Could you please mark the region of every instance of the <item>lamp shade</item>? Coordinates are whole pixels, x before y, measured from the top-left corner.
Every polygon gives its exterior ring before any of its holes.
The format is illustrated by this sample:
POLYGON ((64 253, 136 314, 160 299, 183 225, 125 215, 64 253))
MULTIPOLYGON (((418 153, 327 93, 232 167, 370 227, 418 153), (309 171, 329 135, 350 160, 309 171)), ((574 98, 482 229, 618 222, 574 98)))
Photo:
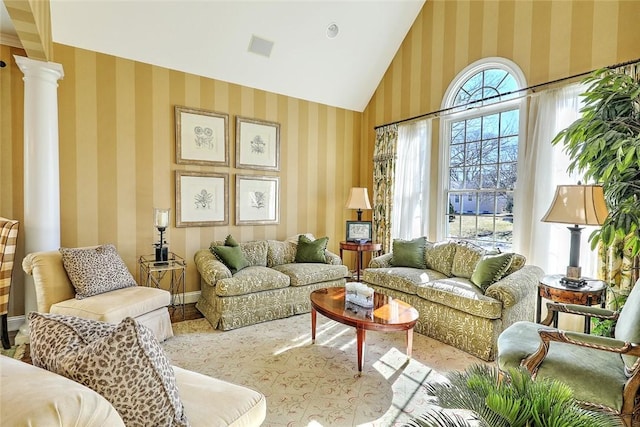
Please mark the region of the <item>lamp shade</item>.
POLYGON ((608 211, 604 197, 603 187, 599 185, 558 185, 556 191, 555 196, 553 201, 547 212, 542 219, 543 222, 564 223, 578 225, 602 225, 608 215, 608 211))
POLYGON ((354 187, 350 189, 350 193, 346 203, 345 208, 349 209, 366 210, 372 209, 369 199, 368 194, 368 188, 354 187))

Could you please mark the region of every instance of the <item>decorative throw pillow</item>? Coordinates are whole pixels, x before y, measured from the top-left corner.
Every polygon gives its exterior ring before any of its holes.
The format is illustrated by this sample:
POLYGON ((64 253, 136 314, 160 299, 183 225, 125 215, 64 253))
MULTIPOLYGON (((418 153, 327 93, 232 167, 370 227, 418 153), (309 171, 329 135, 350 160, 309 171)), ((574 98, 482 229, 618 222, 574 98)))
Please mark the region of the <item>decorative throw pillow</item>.
POLYGON ((505 273, 503 277, 507 276, 521 269, 526 263, 526 257, 522 255, 514 253, 513 255, 511 264, 509 268, 505 273))
POLYGON ((449 277, 452 277, 452 271, 453 259, 455 255, 456 247, 453 242, 446 241, 444 242, 438 242, 425 248, 425 257, 426 267, 444 274, 449 277))
POLYGON ((62 356, 74 352, 92 342, 113 332, 116 326, 108 323, 65 315, 33 312, 28 315, 29 326, 30 352, 33 365, 60 374, 59 361, 62 356))
POLYGON ((216 256, 216 257, 228 267, 232 274, 234 274, 250 265, 239 246, 216 246, 211 249, 216 256))
POLYGON ((224 244, 225 246, 229 246, 233 247, 240 246, 238 242, 235 240, 231 234, 229 234, 226 238, 224 244))
POLYGON ((451 274, 456 277, 466 278, 470 278, 474 271, 477 263, 486 253, 485 249, 466 241, 457 241, 455 244, 455 252, 452 263, 451 274))
POLYGON ((424 260, 424 254, 426 242, 426 237, 421 237, 408 241, 400 239, 393 239, 392 257, 390 261, 390 265, 397 267, 401 266, 406 267, 410 267, 422 269, 426 267, 424 260))
POLYGON ((498 255, 486 255, 477 264, 474 272, 471 277, 471 282, 480 288, 484 292, 489 286, 502 278, 511 265, 513 254, 511 253, 503 253, 498 255))
POLYGON ((60 248, 63 264, 68 276, 76 291, 76 298, 81 299, 118 289, 137 285, 135 280, 118 254, 115 246, 109 244, 91 248, 60 248))
POLYGON ((328 237, 324 237, 313 240, 304 235, 300 235, 298 242, 295 259, 295 262, 300 263, 326 263, 326 259, 325 252, 329 239, 328 237))
POLYGON ((92 389, 107 399, 119 413, 126 425, 181 426, 189 426, 179 395, 173 369, 166 355, 151 330, 129 317, 123 320, 109 335, 95 340, 77 351, 62 358, 60 364, 63 375, 92 389))
MULTIPOLYGON (((296 237, 296 242, 269 240, 267 242, 268 246, 267 259, 267 267, 273 267, 279 265, 294 263, 297 250, 297 242, 300 237, 296 237)), ((314 238, 309 240, 315 240, 314 238)))

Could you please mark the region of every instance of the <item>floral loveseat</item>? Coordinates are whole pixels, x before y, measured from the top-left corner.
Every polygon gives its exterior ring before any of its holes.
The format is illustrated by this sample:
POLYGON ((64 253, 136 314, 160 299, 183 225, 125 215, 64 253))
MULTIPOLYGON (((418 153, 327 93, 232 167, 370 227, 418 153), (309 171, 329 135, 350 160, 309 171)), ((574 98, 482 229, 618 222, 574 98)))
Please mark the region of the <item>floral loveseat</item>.
POLYGON ((316 240, 310 235, 301 235, 284 241, 266 240, 238 243, 239 250, 245 258, 247 266, 234 272, 213 253, 226 245, 221 241, 211 242, 210 248, 197 251, 194 257, 197 268, 201 276, 201 294, 196 305, 197 309, 207 318, 214 328, 229 330, 266 321, 292 316, 310 311, 309 294, 316 289, 344 285, 349 272, 338 255, 326 250, 326 238, 316 240), (324 243, 324 247, 318 246, 315 255, 320 257, 311 262, 300 262, 299 240, 306 238, 305 242, 324 243))
POLYGON ((377 291, 405 301, 417 309, 420 316, 415 328, 416 331, 463 350, 487 361, 495 360, 497 348, 497 339, 500 333, 510 325, 520 320, 534 320, 536 290, 543 271, 535 266, 525 264, 525 257, 517 254, 491 254, 480 248, 465 242, 448 242, 429 243, 424 237, 410 242, 394 241, 394 251, 372 259, 363 274, 363 280, 377 291))

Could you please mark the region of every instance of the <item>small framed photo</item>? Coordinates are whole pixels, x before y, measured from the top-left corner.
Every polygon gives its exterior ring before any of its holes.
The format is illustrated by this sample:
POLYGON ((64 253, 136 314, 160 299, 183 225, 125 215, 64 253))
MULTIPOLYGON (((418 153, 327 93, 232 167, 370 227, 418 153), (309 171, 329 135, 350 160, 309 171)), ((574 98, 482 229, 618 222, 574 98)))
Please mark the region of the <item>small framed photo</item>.
POLYGON ((371 242, 372 238, 372 222, 368 221, 346 221, 346 240, 352 242, 364 243, 371 242))
POLYGON ((266 176, 250 176, 236 175, 236 225, 248 225, 279 224, 279 178, 266 176))
POLYGON ((280 170, 280 125, 277 123, 241 117, 236 117, 236 168, 278 171, 280 170))
POLYGON ((229 166, 228 118, 228 114, 180 106, 175 106, 176 137, 176 163, 217 166, 229 166))
POLYGON ((228 216, 229 207, 228 196, 228 173, 216 173, 181 171, 176 171, 175 175, 176 183, 176 227, 201 227, 221 225, 228 225, 229 221, 228 216))

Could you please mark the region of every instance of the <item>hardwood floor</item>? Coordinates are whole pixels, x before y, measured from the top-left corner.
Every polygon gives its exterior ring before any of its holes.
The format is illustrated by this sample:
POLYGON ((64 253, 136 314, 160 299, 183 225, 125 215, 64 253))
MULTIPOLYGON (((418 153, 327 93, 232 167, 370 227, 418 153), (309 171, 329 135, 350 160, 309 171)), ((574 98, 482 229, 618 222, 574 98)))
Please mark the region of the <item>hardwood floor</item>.
POLYGON ((182 312, 181 308, 174 308, 176 309, 169 308, 170 315, 172 324, 178 322, 185 320, 193 320, 203 318, 203 316, 195 307, 195 303, 191 303, 189 304, 185 304, 184 317, 183 319, 182 312))

